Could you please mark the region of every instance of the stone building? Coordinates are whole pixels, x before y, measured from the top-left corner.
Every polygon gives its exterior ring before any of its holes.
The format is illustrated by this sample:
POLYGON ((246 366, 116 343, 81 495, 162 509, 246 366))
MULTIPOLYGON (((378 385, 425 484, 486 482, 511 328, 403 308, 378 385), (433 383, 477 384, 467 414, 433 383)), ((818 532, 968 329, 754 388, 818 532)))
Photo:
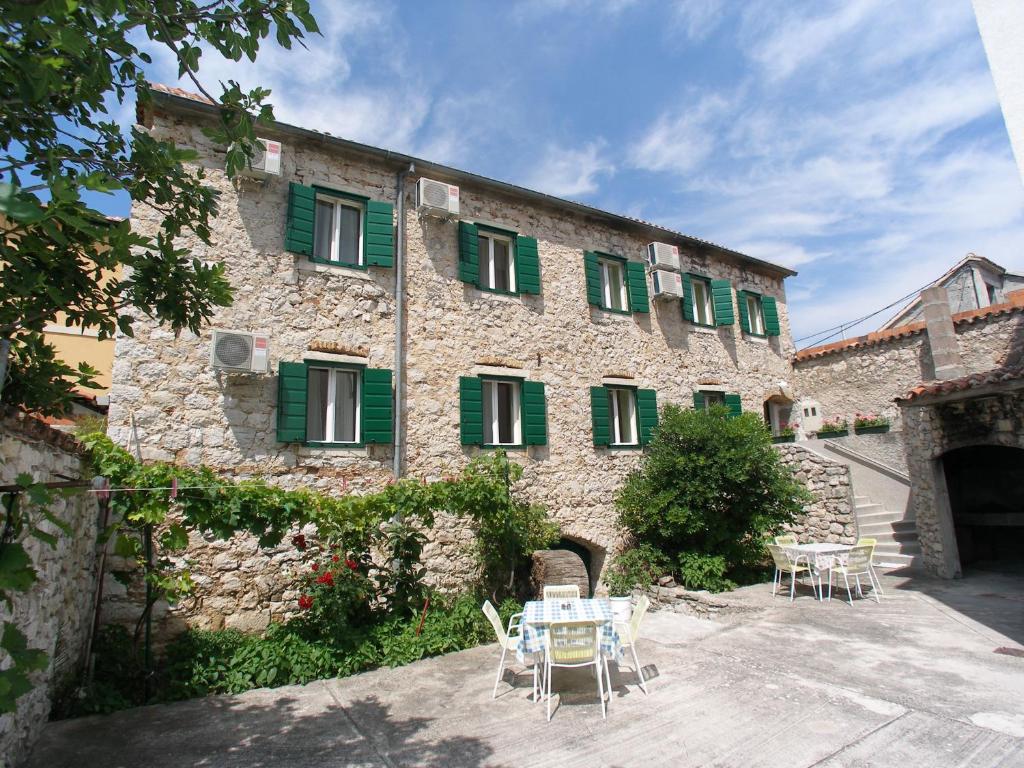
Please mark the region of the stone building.
MULTIPOLYGON (((198 96, 157 86, 151 111, 138 116, 146 131, 196 150, 209 182, 221 192, 220 213, 212 227, 213 247, 185 241, 196 258, 222 261, 236 293, 233 306, 217 311, 212 327, 268 336, 268 373, 234 374, 211 366, 212 331, 178 337, 140 317, 133 337, 118 338, 109 413, 110 434, 123 445, 138 443, 144 457, 206 464, 235 477, 259 474, 285 486, 308 486, 336 494, 378 488, 395 474, 431 478, 459 469, 474 456, 501 444, 525 469, 524 491, 560 523, 568 546, 584 548, 595 583, 606 554, 619 545, 612 499, 625 474, 637 465, 661 403, 701 407, 713 402, 762 414, 767 400, 785 400, 793 353, 783 280, 794 272, 678 232, 430 162, 278 123, 261 133, 282 146, 280 175, 229 181, 223 173, 224 152, 201 132, 216 110, 198 96), (422 179, 438 182, 458 204, 458 215, 427 215, 416 194, 422 179)), ((196 541, 196 551, 225 566, 200 572, 201 593, 214 594, 230 579, 226 604, 251 599, 250 586, 261 567, 251 544, 216 545, 196 541)), ((426 553, 433 580, 442 587, 457 586, 470 574, 465 535, 451 520, 440 524, 426 553)), ((131 215, 135 227, 148 232, 158 224, 154 212, 137 203, 131 215)))

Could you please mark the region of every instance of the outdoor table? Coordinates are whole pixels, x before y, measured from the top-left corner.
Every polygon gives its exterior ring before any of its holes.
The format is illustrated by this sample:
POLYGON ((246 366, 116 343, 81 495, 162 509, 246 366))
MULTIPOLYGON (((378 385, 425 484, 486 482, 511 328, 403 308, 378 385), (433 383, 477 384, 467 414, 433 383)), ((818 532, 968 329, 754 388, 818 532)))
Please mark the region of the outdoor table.
POLYGON ((590 620, 600 626, 600 645, 602 653, 611 658, 618 659, 623 655, 618 636, 614 629, 613 616, 610 602, 605 599, 555 599, 527 602, 524 608, 517 657, 522 664, 528 655, 543 652, 547 625, 556 621, 569 621, 590 620))
POLYGON ((792 561, 797 564, 802 558, 817 571, 829 571, 829 595, 831 599, 831 573, 836 561, 842 553, 849 552, 853 548, 849 545, 830 543, 809 543, 788 545, 783 547, 792 561))

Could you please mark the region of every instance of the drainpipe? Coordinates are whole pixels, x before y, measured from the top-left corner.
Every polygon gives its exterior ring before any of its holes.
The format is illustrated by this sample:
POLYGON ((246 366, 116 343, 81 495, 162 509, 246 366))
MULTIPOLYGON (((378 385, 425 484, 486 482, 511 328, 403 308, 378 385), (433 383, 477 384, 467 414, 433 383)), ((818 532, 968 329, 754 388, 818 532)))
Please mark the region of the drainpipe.
POLYGON ((404 363, 403 329, 404 307, 404 267, 405 245, 405 183, 407 175, 415 172, 415 165, 410 163, 408 167, 397 174, 396 184, 397 190, 397 227, 395 269, 395 293, 396 297, 395 314, 395 360, 394 364, 395 386, 395 400, 393 430, 394 445, 393 474, 396 480, 402 476, 402 448, 403 440, 402 427, 403 423, 402 419, 404 363))

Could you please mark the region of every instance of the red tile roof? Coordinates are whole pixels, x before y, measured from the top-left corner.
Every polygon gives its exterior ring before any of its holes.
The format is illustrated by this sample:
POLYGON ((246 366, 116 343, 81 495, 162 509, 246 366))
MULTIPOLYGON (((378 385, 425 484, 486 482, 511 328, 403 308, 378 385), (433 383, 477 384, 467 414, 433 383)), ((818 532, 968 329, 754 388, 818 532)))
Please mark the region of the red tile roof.
POLYGON ((986 386, 1004 384, 1009 382, 1024 381, 1024 364, 1008 368, 998 368, 986 372, 971 374, 955 379, 921 384, 913 388, 900 398, 896 398, 896 402, 903 404, 924 398, 939 395, 948 395, 980 388, 986 386))
MULTIPOLYGON (((925 328, 925 322, 917 322, 889 329, 874 332, 854 338, 808 348, 798 351, 793 359, 794 363, 819 358, 843 350, 869 347, 885 342, 903 338, 923 332, 925 328)), ((953 325, 969 325, 981 320, 1024 311, 1024 289, 1008 292, 1006 302, 982 308, 952 314, 953 325)))

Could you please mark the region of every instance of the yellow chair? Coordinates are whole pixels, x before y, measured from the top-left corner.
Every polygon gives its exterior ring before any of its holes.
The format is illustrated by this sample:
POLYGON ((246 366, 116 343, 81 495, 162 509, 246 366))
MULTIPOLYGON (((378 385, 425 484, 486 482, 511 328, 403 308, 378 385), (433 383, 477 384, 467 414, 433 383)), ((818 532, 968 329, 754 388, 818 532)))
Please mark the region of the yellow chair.
POLYGON ((874 568, 874 551, 877 544, 877 539, 870 537, 860 537, 857 542, 856 546, 870 546, 871 550, 869 560, 873 585, 873 588, 877 589, 879 594, 884 596, 884 592, 881 587, 880 581, 874 568))
POLYGON ((871 563, 872 544, 854 546, 840 558, 830 571, 830 582, 829 599, 831 599, 831 575, 833 571, 843 576, 851 606, 853 605, 851 588, 849 581, 849 576, 854 576, 857 589, 859 596, 863 597, 859 576, 863 575, 867 576, 872 587, 876 591, 874 595, 876 602, 880 602, 879 598, 880 588, 877 583, 871 563))
POLYGON ((789 573, 791 578, 790 600, 795 599, 795 583, 797 576, 805 574, 811 577, 811 584, 815 592, 815 597, 818 598, 821 586, 820 581, 820 575, 815 572, 809 561, 805 564, 801 564, 801 556, 793 560, 786 550, 776 545, 768 545, 768 549, 772 556, 775 566, 775 574, 773 578, 773 598, 776 594, 778 588, 781 584, 784 573, 789 573), (814 581, 816 574, 818 579, 817 587, 814 581))
POLYGON ((551 685, 552 671, 554 667, 576 668, 590 666, 595 668, 602 709, 602 717, 606 719, 605 680, 610 699, 611 686, 607 663, 601 652, 599 634, 601 629, 592 621, 557 621, 549 624, 545 657, 545 677, 547 701, 547 720, 551 720, 551 685))
POLYGON ((543 600, 550 600, 580 599, 581 595, 578 585, 553 585, 549 586, 545 586, 543 590, 543 600))
MULTIPOLYGON (((510 651, 514 658, 520 642, 522 612, 510 617, 508 628, 503 627, 498 612, 489 601, 485 601, 482 610, 494 629, 502 651, 497 674, 491 698, 496 698, 498 686, 502 678, 506 657, 510 651), (515 635, 511 634, 515 631, 515 635)), ((533 673, 534 701, 538 700, 538 693, 540 688, 538 680, 539 664, 537 659, 533 665, 533 673)))
POLYGON ((646 695, 648 693, 640 662, 638 658, 635 645, 639 635, 639 627, 642 619, 649 608, 650 602, 646 595, 641 595, 633 612, 629 622, 615 622, 615 629, 618 635, 621 646, 630 648, 641 688, 646 695))
POLYGON ((787 534, 785 535, 781 535, 774 537, 774 543, 778 546, 788 546, 797 544, 797 539, 795 535, 787 534))

